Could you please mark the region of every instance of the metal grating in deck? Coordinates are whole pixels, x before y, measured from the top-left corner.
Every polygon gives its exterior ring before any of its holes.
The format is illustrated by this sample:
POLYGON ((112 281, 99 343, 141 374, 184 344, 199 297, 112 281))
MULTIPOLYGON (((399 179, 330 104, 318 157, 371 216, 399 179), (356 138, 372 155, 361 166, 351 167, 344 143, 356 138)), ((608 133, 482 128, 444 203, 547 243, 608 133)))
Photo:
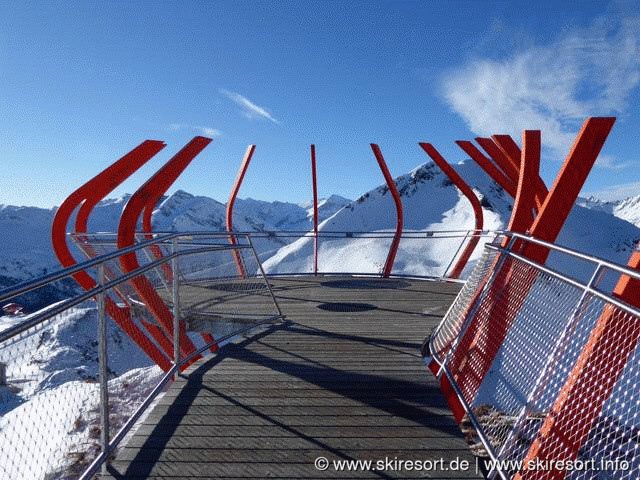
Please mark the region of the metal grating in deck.
POLYGON ((306 277, 273 278, 271 282, 288 322, 223 348, 218 356, 198 364, 173 384, 129 442, 121 450, 109 469, 113 479, 157 478, 271 478, 292 479, 335 478, 482 478, 476 472, 476 465, 436 383, 422 363, 419 351, 421 340, 438 323, 460 288, 457 284, 425 281, 306 277), (332 462, 343 460, 383 461, 383 469, 336 471, 332 462), (318 308, 327 304, 373 305, 369 309, 318 308), (400 460, 424 462, 423 468, 397 468, 400 460), (329 468, 322 472, 313 465, 318 457, 329 459, 329 468), (469 462, 468 468, 453 470, 456 458, 469 462))

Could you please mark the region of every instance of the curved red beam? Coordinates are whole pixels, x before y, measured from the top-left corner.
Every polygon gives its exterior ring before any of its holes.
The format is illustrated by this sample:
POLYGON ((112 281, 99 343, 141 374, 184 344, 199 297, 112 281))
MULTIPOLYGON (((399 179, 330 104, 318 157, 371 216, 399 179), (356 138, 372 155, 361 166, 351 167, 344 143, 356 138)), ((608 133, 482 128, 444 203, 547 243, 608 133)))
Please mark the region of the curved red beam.
MULTIPOLYGON (((613 306, 607 305, 591 332, 540 428, 522 462, 536 461, 551 458, 556 462, 576 459, 602 412, 627 364, 628 358, 636 351, 640 336, 640 328, 636 319, 618 314, 613 306), (567 426, 571 426, 571 438, 558 449, 558 438, 567 438, 567 426), (612 349, 612 338, 618 339, 612 349), (593 378, 599 379, 595 389, 593 378)), ((585 122, 549 193, 529 233, 535 237, 550 242, 555 241, 615 121, 615 117, 594 117, 585 122)), ((623 275, 614 289, 613 294, 637 306, 640 292, 640 281, 626 281, 623 275)), ((537 262, 544 263, 549 253, 546 248, 533 248, 529 244, 524 250, 524 255, 537 262)), ((531 472, 521 471, 513 477, 518 480, 534 478, 531 472)), ((632 268, 640 266, 640 258, 634 253, 627 264, 632 268)), ((563 478, 564 472, 553 471, 549 478, 563 478)))
POLYGON ((448 163, 430 143, 418 143, 422 148, 433 160, 464 195, 465 195, 472 205, 475 217, 475 234, 473 235, 451 273, 450 278, 458 278, 466 265, 479 240, 478 233, 483 229, 483 214, 481 205, 479 200, 473 191, 469 186, 462 178, 448 163))
MULTIPOLYGON (((119 249, 134 245, 137 224, 141 214, 148 206, 150 201, 157 199, 160 191, 160 196, 168 189, 189 164, 194 157, 211 142, 211 139, 203 137, 195 137, 144 184, 129 200, 122 213, 118 229, 117 245, 119 249)), ((160 325, 168 339, 173 338, 173 314, 159 296, 152 285, 146 277, 142 276, 132 279, 131 281, 137 293, 144 301, 160 325)), ((121 256, 120 261, 124 272, 130 272, 140 267, 135 252, 121 256)), ((195 347, 181 327, 180 335, 181 353, 186 356, 195 351, 195 347)), ((171 345, 165 347, 167 354, 173 359, 173 349, 171 345)))
MULTIPOLYGON (((516 163, 520 165, 522 161, 522 152, 516 142, 508 135, 494 135, 491 137, 494 142, 507 156, 511 161, 511 163, 516 163)), ((539 174, 539 165, 537 171, 533 175, 533 182, 535 203, 534 208, 538 213, 548 193, 548 189, 539 174)), ((538 158, 538 165, 540 163, 538 158)))
MULTIPOLYGON (((147 140, 73 192, 62 204, 57 211, 52 224, 52 241, 53 249, 63 268, 69 267, 78 263, 70 252, 67 242, 66 229, 73 212, 80 206, 75 223, 77 232, 86 233, 88 216, 96 204, 136 171, 156 154, 165 146, 164 142, 147 140)), ((131 319, 129 309, 120 307, 108 296, 105 296, 105 308, 107 312, 129 337, 157 364, 166 372, 171 368, 171 363, 163 351, 157 347, 131 319)), ((97 286, 96 281, 84 270, 73 275, 74 280, 85 290, 89 290, 97 286)))
POLYGON ((523 150, 522 161, 519 173, 519 178, 517 192, 514 202, 513 209, 508 227, 509 231, 520 233, 526 233, 532 225, 534 218, 533 213, 535 206, 537 189, 536 188, 536 179, 540 178, 538 174, 540 162, 541 139, 539 130, 526 130, 523 135, 523 150))
POLYGON ((396 207, 397 217, 396 232, 389 251, 382 273, 382 277, 387 278, 390 276, 401 238, 403 227, 403 209, 401 200, 395 183, 389 171, 383 156, 377 144, 370 144, 388 187, 392 195, 396 207))
MULTIPOLYGON (((79 210, 76 216, 75 229, 76 233, 86 233, 88 218, 95 205, 127 178, 135 171, 139 168, 133 163, 122 165, 122 171, 128 173, 123 179, 115 183, 117 180, 110 182, 107 180, 92 190, 90 198, 85 201, 79 210)), ((140 322, 165 352, 169 352, 171 348, 171 344, 164 333, 161 328, 140 318, 140 322)), ((90 254, 95 255, 96 253, 90 244, 85 243, 82 248, 90 254)), ((128 299, 118 291, 115 292, 125 303, 129 303, 128 299)), ((157 142, 161 144, 160 149, 167 145, 163 142, 157 142)), ((153 247, 158 248, 155 244, 153 247)))
MULTIPOLYGON (((164 189, 160 188, 152 192, 147 199, 144 208, 142 216, 142 231, 145 233, 144 238, 149 240, 153 238, 152 233, 152 216, 154 209, 158 202, 163 196, 171 185, 176 180, 174 179, 169 183, 164 182, 164 189)), ((169 263, 163 263, 160 268, 168 283, 172 283, 174 273, 169 263)), ((149 247, 152 254, 156 259, 160 259, 164 257, 159 246, 154 244, 149 247)), ((201 333, 203 340, 207 343, 212 343, 216 341, 211 334, 205 333, 201 333)), ((218 346, 214 344, 211 348, 211 352, 214 353, 218 350, 218 346)))
POLYGON ((476 137, 476 141, 494 161, 509 179, 515 184, 517 184, 519 176, 519 162, 516 164, 494 143, 492 139, 488 138, 476 137))
MULTIPOLYGON (((227 203, 226 212, 226 229, 229 234, 229 241, 231 245, 236 245, 236 240, 233 234, 233 207, 241 185, 257 145, 250 145, 247 150, 243 159, 227 203)), ((247 274, 243 264, 241 254, 235 249, 233 253, 239 275, 243 278, 247 278, 247 274)))
POLYGON ((455 143, 468 155, 500 186, 513 198, 515 198, 517 191, 517 185, 494 164, 490 159, 485 156, 469 141, 458 140, 455 143))

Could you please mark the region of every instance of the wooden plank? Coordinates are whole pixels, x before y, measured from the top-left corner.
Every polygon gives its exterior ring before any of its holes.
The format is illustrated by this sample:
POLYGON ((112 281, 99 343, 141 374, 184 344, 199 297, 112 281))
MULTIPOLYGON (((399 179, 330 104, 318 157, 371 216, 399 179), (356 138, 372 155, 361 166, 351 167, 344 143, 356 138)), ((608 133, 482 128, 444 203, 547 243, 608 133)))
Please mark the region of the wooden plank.
MULTIPOLYGON (((288 321, 256 336, 224 346, 215 358, 204 358, 171 386, 111 464, 113 478, 229 478, 481 478, 475 471, 475 459, 471 455, 434 379, 428 374, 418 351, 423 338, 437 323, 459 290, 459 284, 405 280, 355 279, 347 277, 274 278, 273 287, 288 321), (434 469, 427 471, 400 470, 370 471, 320 471, 312 464, 320 455, 330 459, 376 460, 384 457, 448 462, 457 458, 469 461, 469 470, 434 469), (347 311, 365 305, 366 311, 347 311)), ((222 301, 256 315, 273 305, 263 291, 255 295, 234 295, 232 282, 209 289, 205 283, 182 289, 193 303, 220 309, 222 301)))

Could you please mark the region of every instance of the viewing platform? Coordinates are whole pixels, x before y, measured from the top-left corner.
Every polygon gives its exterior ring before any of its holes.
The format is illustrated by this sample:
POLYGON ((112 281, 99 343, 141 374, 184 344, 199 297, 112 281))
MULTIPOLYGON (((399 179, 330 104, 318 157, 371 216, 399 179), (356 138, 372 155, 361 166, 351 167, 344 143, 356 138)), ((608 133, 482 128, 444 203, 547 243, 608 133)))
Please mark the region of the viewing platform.
MULTIPOLYGON (((419 144, 449 180, 415 173, 393 180, 377 144, 370 144, 386 183, 335 214, 330 222, 319 224, 315 177, 315 145, 310 145, 314 191, 313 229, 241 231, 233 226, 233 206, 256 145, 249 145, 226 206, 226 231, 153 231, 153 210, 180 173, 212 139, 195 137, 130 197, 113 232, 87 232, 89 214, 102 199, 165 146, 163 142, 147 140, 72 193, 55 213, 51 243, 63 269, 0 291, 0 301, 16 305, 74 281, 83 291, 21 318, 0 333, 3 394, 1 478, 66 479, 148 479, 481 478, 480 463, 490 480, 624 480, 640 477, 640 400, 640 248, 634 235, 606 248, 624 253, 622 261, 579 250, 575 241, 584 230, 566 220, 615 120, 612 116, 587 118, 551 189, 540 178, 541 131, 524 130, 521 149, 508 134, 476 139, 489 158, 469 141, 456 142, 501 188, 492 198, 513 197, 506 230, 485 230, 483 209, 499 212, 484 193, 482 199, 429 142, 419 144), (428 180, 437 190, 454 184, 470 203, 475 221, 473 230, 441 230, 451 222, 445 210, 435 230, 405 227, 403 205, 428 180), (370 217, 383 215, 379 200, 389 192, 395 207, 395 232, 370 217), (562 242, 557 241, 566 224, 571 227, 562 242)), ((424 209, 439 203, 425 194, 424 209)), ((423 204, 406 216, 423 215, 423 204)))
POLYGON ((483 478, 476 473, 476 463, 435 381, 423 364, 419 342, 437 325, 458 293, 459 283, 378 278, 305 276, 269 279, 287 321, 267 328, 255 336, 224 346, 215 357, 201 360, 175 381, 110 465, 111 478, 296 478, 483 478), (380 461, 382 469, 367 471, 361 467, 337 472, 333 462, 346 460, 380 461), (398 461, 433 462, 431 470, 401 469, 398 461), (467 461, 469 466, 459 471, 450 470, 451 461, 467 461), (328 468, 324 469, 320 456, 328 459, 328 468))

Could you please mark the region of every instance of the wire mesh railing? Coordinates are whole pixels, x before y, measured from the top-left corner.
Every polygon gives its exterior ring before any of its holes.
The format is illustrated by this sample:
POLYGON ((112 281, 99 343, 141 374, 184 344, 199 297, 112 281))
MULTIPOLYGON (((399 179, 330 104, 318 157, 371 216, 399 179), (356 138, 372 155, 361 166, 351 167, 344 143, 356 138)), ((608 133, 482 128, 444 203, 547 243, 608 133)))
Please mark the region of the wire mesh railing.
MULTIPOLYGON (((87 478, 96 473, 147 409, 153 399, 169 383, 173 375, 201 357, 213 353, 221 341, 283 317, 267 279, 267 274, 349 274, 379 276, 394 232, 321 232, 318 237, 319 271, 313 272, 313 261, 300 258, 312 256, 312 233, 304 232, 225 233, 195 232, 188 233, 138 233, 135 245, 119 250, 115 233, 86 233, 70 235, 75 245, 88 260, 73 267, 0 292, 0 302, 19 303, 27 313, 2 317, 0 334, 0 478, 42 479, 87 478), (351 266, 336 255, 339 250, 347 250, 354 261, 351 266), (282 262, 281 268, 263 269, 263 263, 268 267, 277 260, 282 262), (80 275, 85 291, 72 287, 80 275)), ((432 232, 403 232, 398 265, 391 275, 433 279, 444 277, 472 235, 490 238, 489 232, 462 231, 432 232), (438 261, 420 257, 426 251, 438 261)))
POLYGON ((79 241, 84 252, 90 259, 76 266, 0 292, 0 302, 21 303, 26 314, 2 317, 0 340, 0 478, 45 479, 89 478, 96 473, 174 375, 234 336, 283 318, 249 237, 239 234, 231 246, 226 234, 189 235, 171 234, 141 240, 137 245, 117 250, 112 235, 84 235, 79 241), (93 280, 94 288, 40 309, 40 302, 51 286, 82 274, 93 280), (123 260, 128 255, 136 255, 137 268, 129 269, 123 260), (238 259, 245 268, 243 276, 237 270, 238 259))
MULTIPOLYGON (((392 231, 361 232, 327 231, 320 230, 317 236, 317 247, 313 248, 315 237, 313 232, 291 232, 287 231, 267 232, 251 232, 251 237, 260 258, 268 275, 312 274, 335 275, 339 274, 381 276, 389 250, 396 233, 392 231)), ((478 231, 436 231, 404 230, 400 238, 399 246, 391 276, 421 278, 447 278, 468 242, 475 237, 480 238, 480 247, 475 250, 480 253, 482 244, 494 238, 494 232, 478 231)), ((477 254, 472 256, 462 276, 464 278, 469 274, 478 258, 477 254)))
POLYGON ((614 294, 604 280, 609 276, 640 279, 640 274, 630 269, 520 235, 510 235, 487 245, 474 270, 444 319, 429 339, 429 353, 437 374, 449 383, 465 413, 462 423, 477 455, 488 456, 488 478, 523 479, 640 479, 640 353, 638 347, 640 332, 640 311, 614 294), (586 281, 535 263, 519 253, 521 242, 538 244, 555 252, 554 264, 562 266, 562 258, 566 259, 565 272, 572 272, 566 266, 576 261, 591 263, 591 277, 586 281))

